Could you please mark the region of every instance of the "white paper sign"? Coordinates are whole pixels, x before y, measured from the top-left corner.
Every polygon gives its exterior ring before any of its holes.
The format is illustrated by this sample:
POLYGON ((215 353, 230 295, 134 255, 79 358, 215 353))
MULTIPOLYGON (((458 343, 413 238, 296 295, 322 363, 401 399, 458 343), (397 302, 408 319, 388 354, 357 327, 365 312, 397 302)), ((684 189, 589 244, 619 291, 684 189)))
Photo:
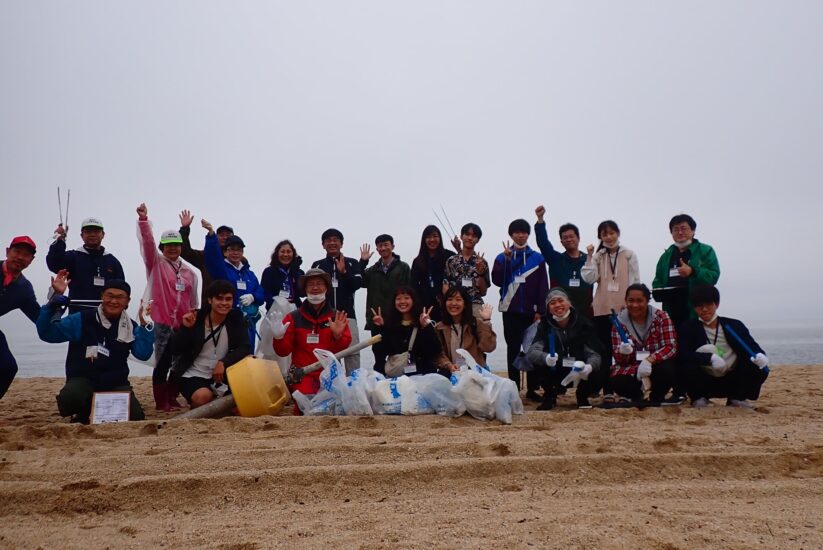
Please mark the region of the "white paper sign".
POLYGON ((99 424, 113 422, 121 422, 129 420, 130 400, 130 392, 95 392, 93 396, 91 416, 91 424, 99 424))

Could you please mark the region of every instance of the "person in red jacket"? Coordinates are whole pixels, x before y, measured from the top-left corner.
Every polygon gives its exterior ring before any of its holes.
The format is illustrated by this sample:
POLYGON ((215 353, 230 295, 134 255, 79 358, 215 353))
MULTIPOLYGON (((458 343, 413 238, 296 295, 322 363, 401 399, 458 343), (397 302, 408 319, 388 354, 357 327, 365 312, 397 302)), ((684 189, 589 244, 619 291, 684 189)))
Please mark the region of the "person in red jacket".
MULTIPOLYGON (((290 313, 283 318, 276 314, 272 320, 273 346, 275 353, 282 357, 291 355, 293 365, 297 367, 305 367, 315 362, 314 349, 323 349, 337 354, 351 345, 352 338, 345 311, 333 311, 326 301, 326 292, 331 286, 331 276, 319 268, 311 268, 298 281, 298 288, 301 293, 305 293, 306 299, 299 309, 290 313)), ((297 390, 306 395, 316 394, 320 387, 319 379, 321 371, 315 371, 304 376, 300 382, 288 387, 293 392, 297 390)))

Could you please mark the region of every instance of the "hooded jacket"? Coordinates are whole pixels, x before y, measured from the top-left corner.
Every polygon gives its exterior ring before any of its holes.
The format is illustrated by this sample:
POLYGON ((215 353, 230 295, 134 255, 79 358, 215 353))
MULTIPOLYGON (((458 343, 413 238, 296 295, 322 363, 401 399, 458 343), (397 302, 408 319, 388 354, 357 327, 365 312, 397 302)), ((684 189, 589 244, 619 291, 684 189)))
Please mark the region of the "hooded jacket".
POLYGON ((600 341, 597 337, 592 323, 585 317, 579 315, 572 307, 567 326, 563 328, 549 315, 544 315, 538 325, 534 340, 526 353, 527 359, 540 370, 546 369, 546 357, 551 352, 550 334, 554 333, 554 350, 558 357, 556 367, 562 367, 564 359, 573 358, 591 365, 594 371, 599 370, 602 361, 600 341))
MULTIPOLYGON (((316 311, 310 303, 305 302, 299 309, 290 313, 283 319, 283 323, 290 323, 283 338, 279 339, 273 339, 273 347, 278 356, 285 357, 292 354, 292 364, 298 367, 308 366, 317 360, 313 352, 317 348, 337 353, 347 348, 351 343, 352 337, 347 323, 340 338, 335 341, 330 326, 334 316, 334 312, 326 301, 320 310, 316 311), (308 337, 313 334, 317 336, 318 341, 314 343, 308 342, 308 337)), ((316 371, 307 375, 319 379, 320 371, 316 371)))
POLYGON ((507 259, 503 253, 499 254, 495 260, 491 275, 492 281, 496 286, 500 287, 501 299, 498 310, 502 312, 527 313, 531 314, 544 312, 546 297, 548 293, 548 279, 545 262, 543 256, 527 246, 523 249, 512 249, 512 257, 507 259), (525 282, 519 282, 521 277, 525 277, 525 282))
POLYGON ((264 294, 256 276, 246 262, 241 262, 241 267, 238 269, 226 260, 218 243, 217 234, 206 235, 206 244, 204 250, 206 268, 209 272, 213 280, 226 280, 232 283, 236 290, 234 302, 234 307, 238 309, 240 295, 251 294, 254 298, 254 304, 260 307, 264 302, 264 294))

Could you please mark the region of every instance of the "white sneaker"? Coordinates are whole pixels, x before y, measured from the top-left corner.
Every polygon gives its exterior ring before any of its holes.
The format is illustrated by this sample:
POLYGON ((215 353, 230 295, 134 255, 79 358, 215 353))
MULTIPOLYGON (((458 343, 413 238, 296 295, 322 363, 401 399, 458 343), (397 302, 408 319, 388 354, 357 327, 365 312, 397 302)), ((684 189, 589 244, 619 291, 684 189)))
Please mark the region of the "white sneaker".
POLYGON ((708 406, 710 401, 706 398, 702 397, 692 401, 692 407, 695 408, 704 408, 708 406))

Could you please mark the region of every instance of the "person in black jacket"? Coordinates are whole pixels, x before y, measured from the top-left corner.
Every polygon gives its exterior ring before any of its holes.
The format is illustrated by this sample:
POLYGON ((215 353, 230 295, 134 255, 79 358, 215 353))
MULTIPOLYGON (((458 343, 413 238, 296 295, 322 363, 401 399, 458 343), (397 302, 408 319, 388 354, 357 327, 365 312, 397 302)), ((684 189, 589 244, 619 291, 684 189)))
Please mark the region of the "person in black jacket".
POLYGON ((717 315, 720 298, 717 288, 712 285, 702 285, 692 288, 691 301, 698 318, 685 321, 679 329, 679 357, 692 406, 699 408, 707 406, 711 397, 727 397, 727 405, 746 408, 754 408, 749 401, 758 399, 761 387, 768 375, 768 358, 741 321, 717 315))
POLYGON ((217 280, 210 284, 206 291, 207 305, 197 312, 192 311, 184 316, 181 327, 176 331, 173 340, 173 352, 176 359, 172 368, 174 374, 180 377, 180 387, 181 393, 193 408, 204 405, 227 390, 225 372, 226 368, 251 354, 247 325, 242 312, 233 308, 235 288, 229 281, 217 280))
MULTIPOLYGON (((359 331, 354 304, 354 295, 357 290, 362 287, 362 273, 357 259, 344 256, 342 252, 343 236, 342 232, 331 227, 322 233, 321 238, 322 245, 327 254, 325 258, 314 262, 310 268, 318 268, 329 274, 331 278, 331 285, 327 291, 327 302, 333 310, 346 312, 352 339, 351 345, 359 344, 359 331)), ((347 375, 360 367, 360 354, 358 352, 348 356, 343 360, 347 375)))
POLYGON ((125 280, 124 271, 118 259, 106 250, 102 243, 105 234, 102 222, 96 218, 88 218, 82 221, 80 235, 83 242, 83 246, 71 251, 66 251, 66 229, 61 224, 55 231, 57 237, 50 247, 46 257, 46 264, 50 271, 56 274, 62 270, 68 270, 70 278, 68 299, 70 299, 69 312, 74 313, 87 309, 95 309, 100 303, 100 294, 106 282, 112 279, 125 280))
POLYGON ((555 407, 558 387, 570 384, 575 387, 578 408, 591 408, 588 397, 591 383, 596 380, 602 362, 602 348, 591 321, 573 308, 568 294, 561 287, 556 287, 547 294, 547 309, 538 326, 533 342, 527 352, 527 358, 541 375, 544 394, 543 402, 538 406, 538 410, 549 410, 555 407))
POLYGON ((421 298, 423 307, 431 308, 431 318, 436 322, 443 320, 442 307, 442 288, 446 275, 446 261, 456 253, 445 249, 443 244, 442 235, 438 227, 434 225, 429 225, 424 228, 421 238, 419 253, 412 263, 410 273, 410 285, 417 291, 421 298))
MULTIPOLYGON (((444 357, 442 347, 430 317, 431 308, 424 308, 414 289, 408 286, 400 286, 395 290, 392 301, 393 303, 384 320, 382 308, 378 307, 373 313, 372 322, 381 329, 382 339, 375 347, 379 347, 379 352, 376 356, 375 370, 388 376, 412 375, 435 373, 439 372, 438 365, 444 357), (386 372, 387 363, 393 362, 391 356, 404 354, 408 353, 407 363, 401 366, 403 372, 386 372)), ((450 374, 443 371, 444 376, 450 374)))
POLYGON ((297 253, 292 242, 287 239, 279 242, 272 253, 270 264, 262 272, 260 284, 264 291, 267 310, 271 308, 275 295, 284 298, 299 308, 302 303, 301 296, 298 288, 297 281, 304 273, 300 267, 302 263, 302 259, 297 253))

